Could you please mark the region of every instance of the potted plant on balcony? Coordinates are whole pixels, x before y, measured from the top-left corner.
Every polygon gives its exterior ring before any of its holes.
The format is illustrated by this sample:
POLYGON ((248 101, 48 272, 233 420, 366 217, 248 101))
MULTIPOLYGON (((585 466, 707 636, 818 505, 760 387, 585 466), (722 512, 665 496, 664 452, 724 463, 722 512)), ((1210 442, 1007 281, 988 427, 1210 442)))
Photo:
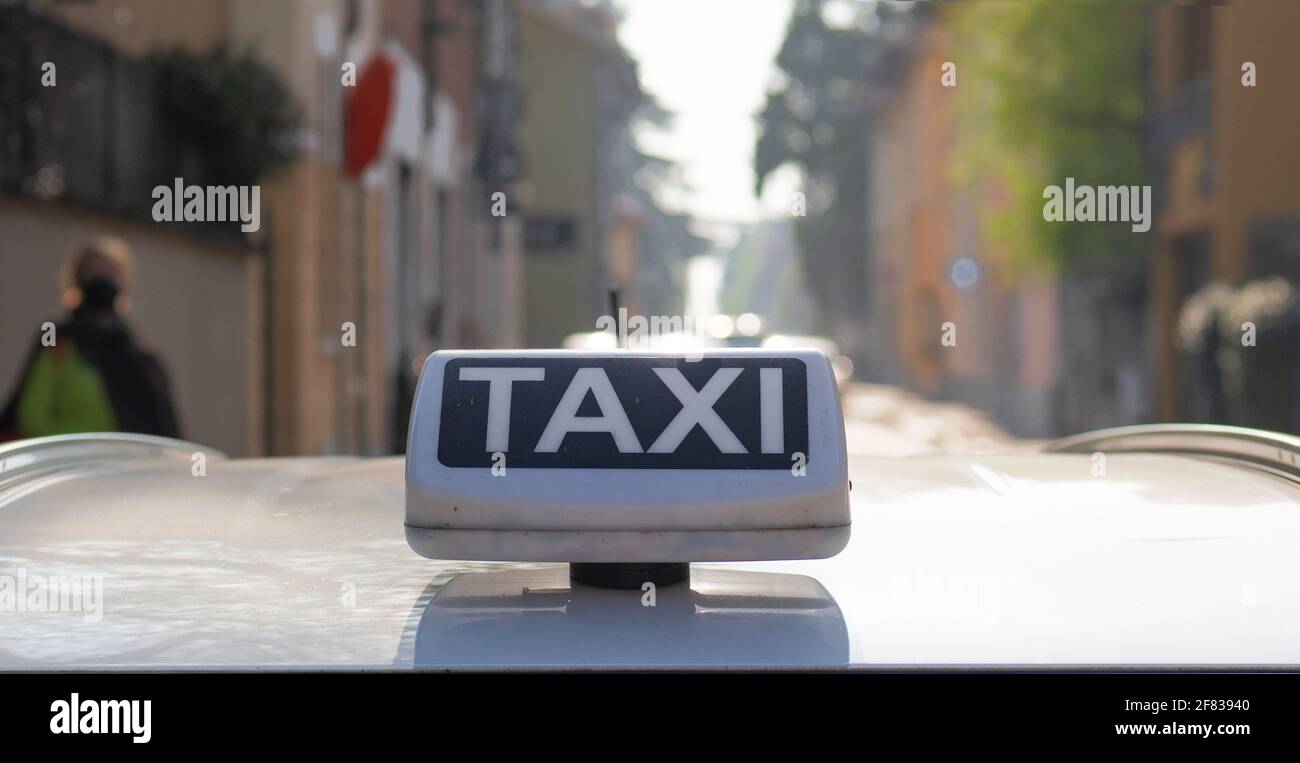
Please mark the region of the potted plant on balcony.
POLYGON ((250 185, 291 160, 300 123, 300 111, 276 72, 248 53, 235 54, 222 47, 200 54, 178 47, 155 50, 149 57, 157 72, 161 111, 187 153, 186 171, 197 171, 203 176, 194 182, 217 184, 250 185))
POLYGON ((1229 416, 1234 423, 1258 428, 1295 433, 1300 427, 1300 371, 1296 364, 1300 354, 1300 313, 1295 286, 1280 276, 1250 282, 1235 290, 1218 318, 1220 346, 1218 357, 1229 416))

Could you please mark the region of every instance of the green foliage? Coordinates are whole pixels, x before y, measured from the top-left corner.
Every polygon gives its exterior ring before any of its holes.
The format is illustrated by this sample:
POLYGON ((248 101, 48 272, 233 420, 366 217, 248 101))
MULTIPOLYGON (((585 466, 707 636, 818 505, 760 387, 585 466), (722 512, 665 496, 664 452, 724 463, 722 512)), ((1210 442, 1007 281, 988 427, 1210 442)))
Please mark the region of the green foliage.
POLYGON ((1143 158, 1145 83, 1142 55, 1148 21, 1146 8, 1130 0, 1100 0, 1091 3, 1027 0, 1011 3, 959 3, 946 8, 955 43, 954 61, 960 61, 958 177, 965 182, 989 181, 998 201, 982 221, 987 243, 1005 253, 1013 264, 1046 263, 1058 266, 1085 258, 1134 256, 1145 252, 1147 242, 1124 226, 1097 224, 1065 225, 1043 221, 1043 189, 1073 176, 1079 185, 1139 185, 1147 183, 1143 158))
POLYGON ((159 98, 163 115, 184 144, 198 153, 206 180, 223 184, 250 184, 288 163, 294 153, 293 142, 300 123, 300 111, 276 73, 249 54, 233 54, 222 48, 200 55, 178 47, 154 51, 149 58, 158 71, 159 98))

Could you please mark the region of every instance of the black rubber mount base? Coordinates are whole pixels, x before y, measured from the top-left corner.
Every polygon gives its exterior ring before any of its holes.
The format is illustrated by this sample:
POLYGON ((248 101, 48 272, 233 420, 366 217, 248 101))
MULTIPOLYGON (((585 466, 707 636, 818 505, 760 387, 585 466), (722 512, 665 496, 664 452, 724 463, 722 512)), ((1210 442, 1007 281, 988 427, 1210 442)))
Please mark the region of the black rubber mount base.
POLYGON ((649 582, 657 586, 666 586, 689 580, 690 574, 690 563, 570 563, 570 581, 596 587, 619 589, 641 589, 644 583, 649 582))

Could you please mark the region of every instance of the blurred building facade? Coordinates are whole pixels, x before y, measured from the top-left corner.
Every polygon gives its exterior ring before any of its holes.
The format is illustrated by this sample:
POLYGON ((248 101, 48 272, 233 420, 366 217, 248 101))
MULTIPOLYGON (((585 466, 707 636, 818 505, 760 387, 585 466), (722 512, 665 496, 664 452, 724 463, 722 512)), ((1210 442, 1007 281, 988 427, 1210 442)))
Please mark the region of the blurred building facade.
MULTIPOLYGON (((500 346, 520 344, 521 317, 512 298, 522 277, 518 222, 509 216, 493 218, 487 201, 493 191, 509 192, 512 178, 492 175, 481 150, 476 112, 487 58, 513 46, 508 27, 513 5, 445 0, 327 0, 278 4, 225 0, 196 4, 136 1, 51 4, 38 23, 67 30, 106 52, 109 62, 62 70, 63 86, 75 93, 96 83, 83 77, 111 78, 157 47, 180 46, 200 54, 217 47, 250 51, 280 77, 303 114, 297 157, 288 168, 262 180, 262 230, 246 239, 225 231, 212 241, 191 228, 153 224, 146 218, 120 219, 109 206, 108 215, 73 206, 75 187, 33 199, 8 193, 4 272, 7 285, 51 282, 57 261, 79 235, 105 231, 123 236, 142 257, 134 320, 172 368, 187 436, 236 453, 384 452, 401 447, 417 361, 437 346, 500 346), (343 71, 351 63, 361 80, 378 61, 389 75, 386 113, 366 115, 343 71), (383 148, 361 171, 349 172, 349 124, 360 119, 383 124, 383 148)), ((106 190, 147 200, 151 184, 185 174, 176 164, 148 167, 149 182, 106 190)), ((6 299, 6 326, 37 325, 41 303, 6 299)), ((64 152, 41 157, 41 169, 83 175, 87 158, 64 152)), ((62 128, 80 141, 114 134, 112 121, 95 120, 62 128)), ((147 130, 115 145, 118 163, 149 151, 147 130)), ((130 93, 117 108, 134 109, 148 102, 148 90, 130 93)), ((16 353, 5 352, 3 362, 12 367, 16 353)))
POLYGON ((957 145, 956 88, 941 85, 942 65, 953 58, 952 34, 933 16, 923 14, 898 21, 890 55, 881 57, 870 76, 873 105, 869 193, 869 335, 871 364, 862 371, 868 379, 907 386, 931 397, 958 400, 987 410, 1011 431, 1028 437, 1051 433, 1057 368, 1057 283, 1050 277, 1021 274, 1014 279, 1002 270, 997 252, 988 252, 981 242, 978 213, 982 206, 996 203, 996 177, 961 185, 952 172, 957 145))
POLYGON ((230 31, 230 6, 219 2, 188 10, 166 2, 50 3, 40 15, 12 5, 3 10, 5 71, 1 78, 3 141, 0 157, 0 395, 10 394, 41 321, 60 319, 58 273, 75 246, 95 235, 115 235, 131 245, 137 260, 129 318, 141 340, 159 352, 167 366, 183 432, 203 436, 209 445, 234 453, 260 452, 264 442, 264 318, 261 288, 267 270, 257 248, 232 226, 155 224, 149 216, 152 187, 180 174, 181 151, 154 104, 157 84, 140 57, 157 45, 208 47, 219 43, 230 31), (38 84, 44 62, 54 64, 54 87, 38 84))
POLYGON ((527 100, 521 126, 525 163, 518 199, 525 215, 526 285, 523 296, 527 318, 526 335, 528 345, 558 347, 567 334, 593 330, 595 317, 606 309, 599 295, 609 275, 598 217, 598 177, 596 93, 592 77, 604 44, 600 31, 589 28, 582 17, 569 17, 567 5, 550 8, 530 4, 522 7, 520 36, 521 70, 527 100))
POLYGON ((57 61, 60 86, 43 91, 12 80, 4 90, 40 123, 18 150, 0 155, 0 326, 0 383, 7 393, 40 322, 57 314, 55 274, 72 245, 93 234, 116 234, 133 247, 140 261, 131 320, 170 368, 186 436, 234 454, 375 453, 403 450, 411 397, 422 358, 438 347, 558 346, 566 334, 593 329, 613 283, 632 301, 642 281, 671 292, 661 275, 675 254, 659 240, 644 257, 644 243, 667 219, 637 187, 629 121, 641 98, 635 67, 615 41, 617 18, 608 5, 552 0, 306 0, 297 3, 120 1, 51 4, 21 11, 31 29, 11 29, 26 76, 39 77, 41 60, 57 61), (301 113, 294 157, 286 167, 261 179, 261 230, 243 236, 236 225, 156 224, 149 216, 151 188, 177 177, 203 185, 154 107, 157 85, 145 57, 171 46, 200 54, 216 49, 249 52, 279 78, 301 113), (367 129, 383 136, 374 155, 361 155, 367 129))
MULTIPOLYGON (((1278 274, 1300 284, 1300 154, 1294 147, 1300 129, 1300 78, 1287 32, 1300 22, 1300 5, 1266 3, 1229 5, 1206 3, 1150 6, 1144 70, 1133 74, 1149 78, 1146 158, 1156 206, 1144 256, 1128 261, 1081 261, 1056 270, 1003 269, 1003 256, 981 244, 980 214, 1002 198, 996 175, 959 182, 953 170, 959 126, 957 88, 941 86, 942 66, 956 56, 944 14, 922 10, 895 18, 887 39, 891 49, 866 76, 874 103, 869 210, 870 334, 874 367, 862 370, 870 378, 908 386, 934 397, 970 403, 990 412, 1004 427, 1022 436, 1045 436, 1127 423, 1196 418, 1186 405, 1186 362, 1174 344, 1179 312, 1189 296, 1213 281, 1231 284, 1278 274), (1244 63, 1252 62, 1259 77, 1253 87, 1242 82, 1244 63), (944 346, 940 326, 954 325, 956 344, 944 346)), ((1300 347, 1283 347, 1273 352, 1300 353, 1300 347)))
POLYGON ((1296 64, 1294 30, 1300 27, 1300 3, 1218 3, 1200 2, 1185 6, 1159 6, 1152 9, 1151 114, 1151 156, 1157 206, 1149 311, 1156 341, 1155 388, 1156 415, 1167 420, 1188 415, 1180 378, 1184 368, 1174 341, 1179 309, 1193 293, 1215 280, 1229 285, 1279 274, 1300 285, 1300 150, 1296 150, 1300 124, 1300 68, 1296 64), (1254 85, 1246 85, 1247 64, 1253 65, 1254 85))
POLYGON ((618 15, 611 4, 561 0, 539 0, 520 4, 519 72, 523 101, 519 131, 524 162, 516 194, 524 217, 525 285, 523 292, 525 342, 531 347, 559 347, 568 334, 593 331, 597 317, 610 311, 610 290, 616 290, 621 305, 638 314, 679 312, 684 261, 704 244, 688 232, 685 219, 666 214, 638 181, 638 173, 649 160, 636 150, 632 132, 633 119, 653 103, 640 87, 635 63, 616 41, 618 15))

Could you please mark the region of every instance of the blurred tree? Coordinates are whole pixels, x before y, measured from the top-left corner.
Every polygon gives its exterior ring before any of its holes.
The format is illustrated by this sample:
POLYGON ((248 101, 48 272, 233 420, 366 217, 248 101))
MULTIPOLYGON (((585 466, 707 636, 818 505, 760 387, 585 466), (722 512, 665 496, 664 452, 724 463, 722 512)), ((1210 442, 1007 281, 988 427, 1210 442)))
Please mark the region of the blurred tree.
POLYGON ((1044 188, 1074 177, 1077 185, 1139 185, 1147 183, 1143 158, 1145 85, 1143 49, 1147 25, 1147 9, 1133 0, 1099 0, 1089 3, 1025 0, 1013 3, 955 3, 944 7, 955 38, 954 60, 960 62, 958 176, 965 182, 991 181, 997 203, 985 211, 983 231, 993 251, 1003 251, 1012 264, 1039 263, 1061 266, 1087 259, 1124 258, 1146 253, 1145 241, 1126 226, 1053 224, 1043 220, 1044 188))
POLYGON ((684 185, 680 166, 672 160, 645 152, 636 136, 641 129, 662 130, 669 128, 675 115, 642 87, 638 62, 620 42, 616 33, 623 12, 613 3, 582 0, 548 0, 543 4, 562 11, 567 22, 584 28, 589 40, 600 41, 592 82, 595 95, 595 142, 597 239, 607 243, 617 206, 627 204, 638 217, 634 284, 630 284, 638 309, 645 313, 668 314, 682 311, 683 291, 680 275, 688 258, 701 252, 708 243, 691 232, 693 220, 670 203, 684 185))
POLYGON ((618 189, 637 202, 644 216, 639 228, 636 285, 641 311, 651 314, 675 314, 684 311, 684 286, 680 277, 688 259, 705 251, 709 243, 692 231, 693 220, 689 215, 675 211, 666 199, 674 196, 681 197, 686 187, 680 164, 672 160, 645 152, 639 146, 634 134, 639 126, 664 130, 670 128, 675 115, 641 87, 637 63, 621 45, 614 44, 614 52, 618 58, 622 97, 614 101, 617 153, 622 169, 619 175, 618 189))
MULTIPOLYGON (((806 215, 794 218, 805 282, 820 311, 819 329, 834 335, 838 325, 862 320, 866 313, 867 190, 869 107, 862 83, 876 53, 870 28, 878 21, 869 14, 869 6, 824 0, 797 0, 776 63, 780 73, 777 86, 768 92, 766 104, 760 115, 754 162, 757 195, 770 173, 787 164, 800 170, 806 215), (848 8, 851 14, 833 26, 827 23, 827 11, 848 8)), ((792 215, 797 201, 789 200, 792 215)))

